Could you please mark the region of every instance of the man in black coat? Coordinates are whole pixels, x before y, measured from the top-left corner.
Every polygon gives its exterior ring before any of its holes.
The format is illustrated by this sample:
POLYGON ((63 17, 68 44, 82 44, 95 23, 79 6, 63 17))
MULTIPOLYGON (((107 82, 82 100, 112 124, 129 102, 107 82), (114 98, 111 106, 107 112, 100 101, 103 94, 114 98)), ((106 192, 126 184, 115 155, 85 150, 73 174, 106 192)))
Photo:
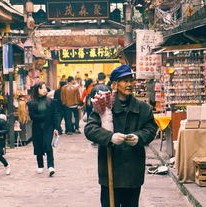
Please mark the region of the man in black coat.
POLYGON ((149 144, 154 138, 156 134, 157 128, 153 115, 151 106, 144 102, 138 100, 132 95, 134 89, 135 83, 131 69, 128 65, 122 65, 113 70, 110 77, 110 81, 112 82, 112 88, 117 91, 112 110, 114 132, 102 127, 100 115, 94 111, 92 112, 84 130, 86 137, 91 141, 99 144, 98 153, 98 167, 99 183, 101 186, 101 203, 102 207, 110 207, 109 200, 108 172, 107 167, 107 147, 111 146, 112 153, 113 173, 113 179, 115 207, 125 206, 126 207, 136 207, 138 206, 141 187, 144 183, 145 167, 145 160, 146 158, 144 146, 149 144))

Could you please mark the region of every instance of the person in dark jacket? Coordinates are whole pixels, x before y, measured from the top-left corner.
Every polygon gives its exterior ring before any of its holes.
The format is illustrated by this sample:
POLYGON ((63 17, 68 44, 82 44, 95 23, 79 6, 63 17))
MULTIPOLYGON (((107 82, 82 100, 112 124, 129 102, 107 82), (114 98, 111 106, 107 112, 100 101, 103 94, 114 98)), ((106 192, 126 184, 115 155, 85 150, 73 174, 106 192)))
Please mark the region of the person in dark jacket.
POLYGON ((82 93, 81 97, 81 101, 83 104, 84 109, 84 113, 86 113, 87 118, 87 120, 89 116, 92 111, 93 106, 92 108, 91 98, 90 94, 93 87, 93 80, 89 78, 90 79, 86 80, 85 84, 85 88, 82 93))
POLYGON ((105 84, 106 79, 106 75, 102 72, 100 72, 99 74, 98 72, 97 83, 93 88, 91 91, 90 97, 91 95, 92 99, 99 91, 107 91, 111 89, 105 84))
POLYGON ((28 103, 28 108, 30 117, 32 121, 32 138, 34 150, 34 155, 36 155, 38 168, 36 173, 43 173, 44 166, 44 162, 43 157, 46 153, 47 159, 47 166, 49 170, 49 176, 53 176, 55 172, 54 165, 54 160, 52 144, 53 134, 57 135, 58 133, 57 127, 56 112, 56 107, 55 100, 51 99, 47 97, 47 92, 48 94, 47 88, 44 82, 41 82, 35 85, 34 84, 33 92, 33 96, 32 100, 28 103))
POLYGON ((126 207, 138 207, 141 188, 144 182, 145 168, 145 162, 146 156, 144 147, 150 143, 154 138, 156 134, 157 128, 152 111, 152 107, 147 103, 137 100, 132 94, 134 89, 135 83, 131 69, 128 65, 122 65, 111 71, 110 80, 112 83, 112 89, 117 90, 112 109, 113 123, 113 131, 103 128, 100 115, 94 111, 90 115, 89 119, 84 129, 87 139, 98 144, 98 169, 99 183, 101 186, 101 203, 102 207, 106 207, 110 206, 109 201, 109 191, 107 161, 107 147, 111 146, 114 195, 115 207, 125 206, 126 207))
POLYGON ((62 120, 64 116, 64 109, 61 99, 61 90, 64 85, 66 85, 66 81, 60 81, 59 84, 59 88, 55 90, 54 94, 54 98, 56 102, 57 110, 57 119, 58 133, 61 135, 63 131, 61 125, 62 120))
POLYGON ((4 166, 6 170, 6 175, 9 175, 11 171, 10 166, 8 163, 8 162, 3 155, 4 155, 5 141, 5 137, 4 137, 8 132, 8 124, 7 120, 6 115, 1 113, 0 116, 0 161, 4 166))

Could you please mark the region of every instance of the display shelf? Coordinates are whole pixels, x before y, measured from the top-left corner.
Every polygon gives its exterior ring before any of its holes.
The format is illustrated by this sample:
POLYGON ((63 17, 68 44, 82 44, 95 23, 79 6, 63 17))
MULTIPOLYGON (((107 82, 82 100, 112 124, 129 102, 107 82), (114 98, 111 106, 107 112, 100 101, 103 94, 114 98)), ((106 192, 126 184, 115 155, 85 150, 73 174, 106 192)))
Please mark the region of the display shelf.
POLYGON ((136 92, 136 96, 139 97, 145 97, 147 93, 147 87, 146 80, 144 79, 137 79, 136 82, 135 88, 136 92))
POLYGON ((159 112, 163 112, 165 109, 165 96, 163 88, 163 84, 159 82, 156 82, 155 85, 155 89, 154 87, 155 93, 155 111, 159 112))
POLYGON ((183 51, 178 54, 174 56, 174 52, 169 52, 166 57, 167 59, 164 61, 168 63, 168 67, 172 68, 170 73, 165 70, 165 80, 164 84, 165 94, 165 104, 176 104, 174 105, 183 104, 200 104, 206 101, 205 86, 205 67, 204 65, 205 55, 202 49, 199 51, 183 51))

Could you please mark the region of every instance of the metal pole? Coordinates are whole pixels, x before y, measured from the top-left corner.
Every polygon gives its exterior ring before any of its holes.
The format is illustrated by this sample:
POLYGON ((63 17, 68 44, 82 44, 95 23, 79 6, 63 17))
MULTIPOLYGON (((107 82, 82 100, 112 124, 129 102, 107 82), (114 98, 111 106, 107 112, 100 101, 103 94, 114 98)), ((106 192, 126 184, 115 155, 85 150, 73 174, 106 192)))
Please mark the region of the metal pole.
POLYGON ((13 69, 10 69, 9 72, 9 88, 8 103, 8 107, 9 123, 9 137, 10 147, 13 148, 15 147, 15 143, 14 126, 14 117, 13 100, 13 69))
POLYGON ((132 15, 132 6, 130 1, 128 1, 126 5, 125 22, 125 46, 126 46, 132 43, 132 27, 131 23, 132 15))

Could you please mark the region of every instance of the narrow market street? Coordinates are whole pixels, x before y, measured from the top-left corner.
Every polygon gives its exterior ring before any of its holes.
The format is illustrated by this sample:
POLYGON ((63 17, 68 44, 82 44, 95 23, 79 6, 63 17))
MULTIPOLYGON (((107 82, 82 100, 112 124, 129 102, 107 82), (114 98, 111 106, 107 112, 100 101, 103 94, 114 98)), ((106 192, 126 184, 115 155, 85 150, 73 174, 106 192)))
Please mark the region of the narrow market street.
MULTIPOLYGON (((33 149, 31 143, 26 146, 13 149, 8 148, 6 156, 11 165, 12 171, 11 175, 7 176, 5 174, 2 165, 0 168, 0 175, 1 183, 0 187, 1 195, 1 207, 43 207, 47 206, 52 207, 99 207, 99 187, 97 179, 97 148, 92 146, 90 142, 86 140, 83 134, 70 136, 66 135, 61 135, 59 144, 55 151, 56 173, 54 177, 48 177, 48 172, 46 171, 42 174, 36 174, 36 161, 33 155, 33 149)), ((187 207, 192 206, 181 193, 172 179, 167 175, 154 175, 146 174, 146 181, 142 190, 141 201, 141 207, 187 207)), ((160 162, 149 147, 147 150, 147 164, 157 164, 160 162)), ((80 130, 83 131, 83 125, 80 130)))

